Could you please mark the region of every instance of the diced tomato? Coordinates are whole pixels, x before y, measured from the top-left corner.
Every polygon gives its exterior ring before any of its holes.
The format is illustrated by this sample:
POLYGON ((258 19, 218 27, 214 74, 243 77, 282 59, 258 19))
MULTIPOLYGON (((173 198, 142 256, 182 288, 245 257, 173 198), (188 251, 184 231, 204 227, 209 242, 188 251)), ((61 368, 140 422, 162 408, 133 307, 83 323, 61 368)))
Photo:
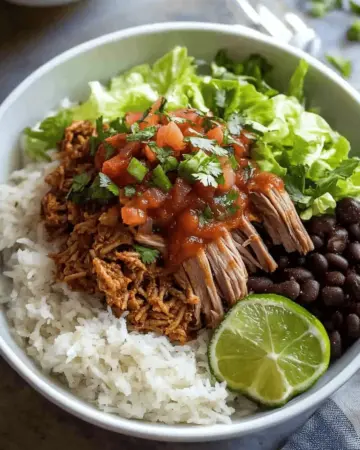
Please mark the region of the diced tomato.
POLYGON ((106 175, 112 179, 115 179, 120 177, 126 173, 127 173, 127 169, 130 161, 128 158, 124 158, 121 154, 119 154, 114 157, 104 162, 102 166, 102 172, 106 175))
POLYGON ((134 156, 136 157, 140 155, 141 146, 141 142, 129 142, 119 151, 119 155, 124 159, 134 156))
POLYGON ((196 123, 197 125, 199 119, 199 115, 194 111, 190 109, 183 109, 172 112, 168 114, 173 117, 176 117, 187 120, 183 123, 177 123, 177 124, 181 131, 187 130, 186 129, 190 126, 196 126, 196 123))
POLYGON ((149 188, 143 193, 141 197, 142 201, 146 202, 146 207, 149 209, 155 208, 159 208, 164 202, 166 199, 166 194, 162 191, 160 189, 154 188, 149 188))
POLYGON ((146 157, 149 161, 150 162, 155 162, 157 160, 157 156, 156 155, 151 149, 148 145, 145 145, 144 149, 144 153, 146 157))
POLYGON ((185 198, 191 191, 192 187, 181 178, 177 178, 174 186, 171 191, 172 197, 171 206, 172 204, 172 209, 176 210, 180 208, 184 204, 185 200, 185 198))
POLYGON ((177 217, 177 227, 182 230, 183 233, 187 235, 192 235, 196 234, 197 230, 199 227, 199 220, 198 216, 194 211, 187 209, 177 217))
MULTIPOLYGON (((120 151, 118 150, 123 147, 126 143, 126 136, 128 136, 124 133, 120 133, 118 134, 110 137, 105 140, 108 143, 113 147, 115 155, 116 154, 120 151)), ((99 170, 101 170, 101 168, 106 159, 106 154, 107 152, 105 146, 101 143, 96 152, 94 161, 95 165, 95 167, 99 170)))
POLYGON ((147 220, 147 213, 144 211, 140 209, 132 207, 127 206, 123 206, 121 210, 121 214, 123 222, 127 225, 131 226, 135 226, 145 224, 147 220))
POLYGON ((222 146, 224 135, 224 134, 221 126, 216 126, 208 131, 207 133, 207 137, 210 139, 216 140, 220 146, 221 144, 222 146))
POLYGON ((215 193, 215 188, 211 186, 203 186, 205 185, 198 181, 193 185, 194 192, 201 198, 206 202, 210 202, 213 198, 215 193))
POLYGON ((113 147, 116 149, 123 147, 126 142, 127 133, 120 133, 115 135, 114 135, 107 138, 104 140, 108 143, 113 147))
POLYGON ((125 121, 127 126, 129 127, 142 118, 143 114, 143 112, 128 112, 125 117, 125 121))
POLYGON ((236 139, 238 143, 234 143, 232 144, 233 146, 236 159, 238 161, 244 157, 247 153, 247 149, 244 145, 240 140, 236 139))
POLYGON ((227 156, 224 156, 219 158, 223 173, 224 181, 224 183, 218 185, 217 189, 222 192, 225 192, 230 190, 234 185, 236 180, 235 173, 231 166, 230 162, 227 156))
POLYGON ((158 146, 161 147, 168 146, 172 147, 176 151, 181 151, 185 149, 185 144, 183 139, 183 135, 179 127, 175 123, 171 122, 170 123, 159 128, 157 132, 156 141, 158 146))
POLYGON ((105 161, 106 154, 106 150, 103 144, 101 144, 98 148, 95 155, 94 162, 96 169, 100 171, 105 161))

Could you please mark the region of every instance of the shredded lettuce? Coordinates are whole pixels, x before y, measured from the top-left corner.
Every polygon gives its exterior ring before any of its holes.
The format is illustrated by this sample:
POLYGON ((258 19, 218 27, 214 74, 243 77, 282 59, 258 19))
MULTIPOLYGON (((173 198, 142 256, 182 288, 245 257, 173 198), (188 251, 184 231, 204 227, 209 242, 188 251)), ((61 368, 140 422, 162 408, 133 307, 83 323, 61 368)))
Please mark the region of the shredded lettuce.
MULTIPOLYGON (((333 211, 338 200, 347 196, 360 197, 360 159, 349 157, 350 145, 346 138, 337 133, 315 110, 306 110, 304 89, 308 66, 307 61, 301 61, 290 80, 286 95, 279 92, 268 84, 272 66, 261 56, 253 55, 240 62, 232 60, 225 51, 219 51, 212 63, 195 66, 195 59, 190 57, 185 47, 176 47, 152 64, 143 64, 113 78, 107 87, 96 81, 89 83, 90 93, 88 100, 77 106, 59 112, 56 116, 45 119, 36 130, 26 129, 27 152, 33 159, 47 159, 47 149, 53 148, 63 135, 64 129, 73 120, 89 120, 95 122, 100 115, 108 123, 119 117, 121 122, 127 112, 146 111, 161 95, 167 99, 166 110, 174 110, 191 106, 202 112, 212 111, 219 119, 227 122, 230 134, 237 135, 244 129, 256 137, 252 150, 252 157, 262 169, 276 174, 284 179, 286 188, 303 219, 333 211), (207 75, 200 74, 205 67, 207 75)), ((213 157, 206 154, 200 149, 197 153, 180 164, 180 171, 184 177, 193 181, 202 178, 205 184, 217 186, 220 170, 213 157)), ((173 169, 164 167, 164 171, 173 169)))

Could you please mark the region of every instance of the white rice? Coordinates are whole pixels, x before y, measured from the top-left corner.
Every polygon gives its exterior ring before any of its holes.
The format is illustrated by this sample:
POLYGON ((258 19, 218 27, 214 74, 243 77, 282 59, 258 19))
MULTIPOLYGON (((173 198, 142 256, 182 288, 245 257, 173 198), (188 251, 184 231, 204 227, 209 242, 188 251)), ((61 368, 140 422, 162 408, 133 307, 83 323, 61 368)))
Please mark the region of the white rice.
MULTIPOLYGON (((207 333, 202 333, 194 344, 174 347, 165 337, 127 331, 126 319, 114 317, 110 311, 105 310, 97 297, 70 291, 66 285, 54 282, 53 263, 46 255, 55 249, 55 244, 47 243, 45 232, 39 220, 40 200, 48 188, 44 181, 44 174, 52 170, 57 163, 28 165, 25 169, 14 172, 8 185, 0 185, 0 249, 5 269, 4 274, 0 279, 0 302, 5 304, 8 318, 18 342, 23 345, 26 351, 47 373, 58 376, 75 394, 96 405, 102 410, 126 417, 171 423, 188 423, 201 424, 228 423, 233 412, 234 396, 227 391, 225 384, 213 383, 208 372, 206 351, 208 339, 207 333)), ((254 408, 247 400, 239 399, 236 404, 243 414, 252 412, 254 408)))

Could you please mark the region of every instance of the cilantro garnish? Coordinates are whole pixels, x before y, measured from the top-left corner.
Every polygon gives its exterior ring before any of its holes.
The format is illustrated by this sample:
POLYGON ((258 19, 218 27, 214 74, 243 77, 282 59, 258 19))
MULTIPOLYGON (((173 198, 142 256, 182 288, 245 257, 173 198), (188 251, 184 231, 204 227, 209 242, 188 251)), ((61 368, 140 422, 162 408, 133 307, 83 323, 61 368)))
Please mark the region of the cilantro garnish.
POLYGON ((204 151, 206 151, 218 156, 225 156, 227 155, 227 151, 223 148, 218 145, 216 140, 212 140, 207 138, 200 137, 196 137, 190 136, 192 137, 187 137, 183 140, 186 142, 190 142, 193 147, 198 148, 204 151))
POLYGON ((124 187, 124 195, 127 197, 132 197, 136 194, 136 190, 134 186, 129 185, 124 187))
POLYGON ((142 130, 140 130, 138 125, 137 123, 137 127, 134 127, 135 123, 132 127, 132 134, 127 135, 127 140, 128 142, 139 141, 147 141, 154 136, 157 130, 156 126, 152 126, 145 128, 142 130))
POLYGON ((244 181, 247 182, 251 179, 254 173, 255 169, 249 161, 248 166, 244 167, 243 171, 244 181))
POLYGON ((216 188, 220 182, 220 178, 222 175, 222 171, 220 163, 216 155, 207 155, 204 151, 200 150, 194 154, 184 154, 184 159, 179 165, 179 175, 191 182, 200 181, 205 186, 212 186, 216 188))
POLYGON ((73 177, 73 179, 71 187, 67 194, 66 199, 71 199, 73 193, 79 193, 83 192, 87 185, 90 181, 91 177, 88 173, 84 172, 73 177))
POLYGON ((203 226, 213 220, 214 216, 213 212, 208 204, 201 213, 200 212, 198 216, 199 218, 199 222, 201 226, 203 226))
POLYGON ((227 193, 223 195, 215 197, 214 198, 215 203, 225 208, 226 210, 226 215, 233 215, 238 211, 239 207, 239 206, 235 204, 235 201, 239 198, 239 194, 236 190, 232 190, 227 193))
MULTIPOLYGON (((94 156, 99 146, 102 142, 106 150, 105 159, 109 159, 113 154, 115 150, 112 145, 105 141, 109 137, 115 133, 108 130, 104 130, 103 116, 101 116, 96 119, 95 127, 96 125, 96 130, 97 136, 90 136, 90 155, 94 156)), ((115 123, 113 125, 117 126, 115 123)))
POLYGON ((150 264, 156 261, 156 259, 160 256, 160 252, 156 249, 142 246, 138 245, 134 245, 134 247, 135 251, 140 254, 139 255, 141 260, 144 264, 150 264))
POLYGON ((153 141, 149 141, 148 144, 152 151, 156 154, 157 158, 160 162, 162 165, 163 170, 166 172, 175 170, 178 166, 178 164, 179 164, 177 160, 173 155, 173 151, 171 148, 165 147, 158 147, 157 144, 153 141))
POLYGON ((118 133, 128 133, 129 131, 124 118, 119 118, 119 117, 108 123, 110 127, 110 128, 118 133))
POLYGON ((239 166, 239 165, 234 155, 230 155, 229 157, 229 161, 233 170, 236 170, 239 166))
POLYGON ((100 187, 105 188, 112 193, 112 194, 116 196, 119 195, 119 190, 118 186, 114 183, 112 181, 108 176, 103 173, 99 173, 100 183, 100 187))

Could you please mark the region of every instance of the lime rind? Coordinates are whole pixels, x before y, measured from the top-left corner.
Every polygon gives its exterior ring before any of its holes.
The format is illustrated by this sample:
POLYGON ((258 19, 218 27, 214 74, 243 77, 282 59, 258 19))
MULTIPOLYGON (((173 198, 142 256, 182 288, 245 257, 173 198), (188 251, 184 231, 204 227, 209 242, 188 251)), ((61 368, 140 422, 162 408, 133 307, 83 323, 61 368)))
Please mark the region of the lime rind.
MULTIPOLYGON (((288 299, 274 294, 250 295, 237 303, 226 315, 214 333, 208 349, 209 364, 213 375, 218 381, 225 381, 230 390, 244 394, 262 404, 272 407, 281 406, 297 395, 310 388, 328 368, 330 357, 330 342, 325 329, 319 320, 302 307, 288 299), (249 349, 256 352, 251 359, 251 351, 237 347, 232 358, 241 362, 241 371, 236 372, 223 358, 219 358, 216 352, 220 341, 222 346, 221 351, 226 349, 226 340, 231 336, 233 349, 237 339, 240 344, 248 343, 249 349), (257 316, 262 315, 265 317, 249 318, 250 325, 241 319, 241 314, 247 307, 250 311, 255 310, 257 316), (274 323, 269 323, 269 312, 276 311, 279 316, 283 312, 283 324, 280 320, 274 323), (295 324, 294 330, 288 329, 286 333, 278 328, 282 326, 286 328, 286 318, 295 324), (294 355, 291 349, 296 349, 296 343, 303 343, 306 338, 310 338, 308 344, 297 349, 298 354, 294 355), (274 342, 273 336, 285 340, 285 344, 274 342), (224 376, 218 361, 221 365, 232 376, 224 376), (229 336, 221 342, 221 338, 227 330, 229 336), (236 377, 245 379, 239 382, 234 381, 236 377), (263 328, 252 329, 257 325, 263 328), (314 357, 314 361, 305 358, 314 357), (296 383, 297 374, 300 380, 296 383), (306 372, 300 376, 301 371, 306 372), (313 350, 313 356, 309 350, 313 350)), ((274 313, 272 319, 278 319, 274 313)))

